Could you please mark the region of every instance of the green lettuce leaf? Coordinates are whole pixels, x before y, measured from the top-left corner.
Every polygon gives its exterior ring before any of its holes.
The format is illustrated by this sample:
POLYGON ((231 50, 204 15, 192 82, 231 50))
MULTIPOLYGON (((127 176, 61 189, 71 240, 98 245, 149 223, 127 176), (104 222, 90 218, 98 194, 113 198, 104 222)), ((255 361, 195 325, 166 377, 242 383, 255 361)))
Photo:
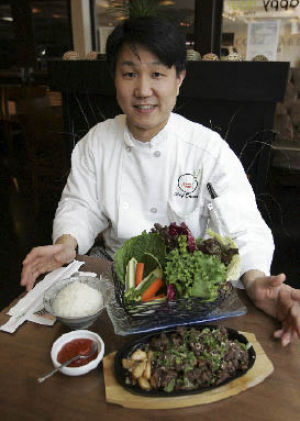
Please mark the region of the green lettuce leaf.
POLYGON ((125 242, 122 247, 117 250, 114 257, 114 262, 116 273, 121 283, 124 283, 126 271, 126 267, 130 259, 133 257, 139 262, 145 261, 145 270, 144 274, 145 276, 153 270, 153 268, 159 266, 163 268, 165 264, 166 248, 164 240, 158 233, 146 233, 145 231, 140 235, 133 237, 125 242))
POLYGON ((144 272, 143 276, 144 278, 149 275, 149 273, 153 271, 154 269, 158 267, 162 268, 162 264, 158 258, 154 255, 148 252, 145 252, 143 256, 141 258, 140 262, 144 263, 144 272))
MULTIPOLYGON (((234 256, 233 254, 231 261, 227 267, 227 271, 226 276, 227 281, 235 281, 239 279, 240 276, 241 264, 240 254, 236 254, 234 256)), ((209 229, 207 233, 210 237, 214 238, 221 244, 226 248, 238 249, 238 248, 235 242, 228 236, 223 237, 219 234, 209 229)))
POLYGON ((222 236, 219 234, 209 229, 205 232, 211 237, 214 238, 221 244, 226 247, 235 248, 233 249, 238 249, 238 248, 234 241, 228 236, 222 236))
POLYGON ((217 297, 219 288, 226 280, 226 267, 216 256, 203 254, 199 249, 190 254, 187 248, 187 240, 185 234, 178 238, 179 244, 179 248, 173 250, 167 254, 166 261, 165 272, 167 283, 175 285, 177 298, 200 297, 208 301, 213 300, 217 297))
POLYGON ((241 262, 240 255, 238 254, 236 254, 232 256, 232 259, 230 263, 227 268, 227 270, 226 277, 227 281, 236 281, 238 280, 240 276, 241 266, 241 262))

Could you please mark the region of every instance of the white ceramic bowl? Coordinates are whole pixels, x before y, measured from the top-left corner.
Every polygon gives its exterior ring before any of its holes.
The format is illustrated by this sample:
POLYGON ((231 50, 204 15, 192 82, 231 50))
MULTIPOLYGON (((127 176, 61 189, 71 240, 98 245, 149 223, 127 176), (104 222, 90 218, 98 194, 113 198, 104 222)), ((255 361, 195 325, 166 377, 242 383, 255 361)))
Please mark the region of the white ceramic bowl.
POLYGON ((108 282, 102 278, 87 276, 79 275, 73 276, 72 277, 58 281, 48 289, 46 291, 44 295, 44 306, 48 313, 52 314, 58 320, 63 324, 67 326, 71 329, 86 329, 92 325, 100 315, 106 306, 110 299, 111 293, 111 289, 108 282), (65 287, 75 281, 78 281, 98 290, 101 294, 103 299, 103 304, 101 308, 96 312, 90 315, 81 317, 73 317, 75 318, 67 317, 63 317, 58 314, 57 315, 53 309, 53 304, 58 293, 65 287))
POLYGON ((77 330, 61 335, 53 344, 51 350, 51 358, 53 363, 56 368, 61 364, 57 360, 57 356, 59 352, 65 344, 75 339, 90 339, 96 341, 98 345, 98 354, 97 358, 93 360, 86 364, 79 367, 64 367, 60 369, 60 372, 70 376, 79 376, 87 373, 96 368, 104 356, 105 346, 103 341, 99 335, 91 331, 85 330, 77 330))

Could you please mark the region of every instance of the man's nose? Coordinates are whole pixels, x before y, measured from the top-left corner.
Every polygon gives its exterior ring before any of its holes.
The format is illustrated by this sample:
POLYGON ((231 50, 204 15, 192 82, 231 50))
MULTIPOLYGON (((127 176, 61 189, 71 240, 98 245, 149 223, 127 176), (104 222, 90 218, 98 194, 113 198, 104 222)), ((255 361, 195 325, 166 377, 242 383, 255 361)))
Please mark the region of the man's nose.
POLYGON ((152 95, 152 90, 151 79, 150 81, 148 77, 142 76, 138 78, 137 78, 136 82, 135 89, 134 93, 136 97, 148 97, 152 95))

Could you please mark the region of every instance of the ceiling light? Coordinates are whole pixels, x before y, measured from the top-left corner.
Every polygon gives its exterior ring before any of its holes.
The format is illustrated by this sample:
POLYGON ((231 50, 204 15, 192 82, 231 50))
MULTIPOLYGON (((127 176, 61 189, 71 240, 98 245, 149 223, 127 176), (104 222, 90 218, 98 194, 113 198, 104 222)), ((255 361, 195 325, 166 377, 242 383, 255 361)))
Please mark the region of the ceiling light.
POLYGON ((175 1, 173 0, 161 0, 159 3, 160 6, 170 6, 175 5, 175 1))

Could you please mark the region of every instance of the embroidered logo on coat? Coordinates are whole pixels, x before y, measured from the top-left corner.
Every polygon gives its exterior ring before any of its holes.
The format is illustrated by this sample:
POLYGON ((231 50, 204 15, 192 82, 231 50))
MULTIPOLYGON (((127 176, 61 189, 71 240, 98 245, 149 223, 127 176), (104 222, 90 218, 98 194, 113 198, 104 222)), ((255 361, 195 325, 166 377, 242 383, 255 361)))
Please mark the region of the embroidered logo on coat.
POLYGON ((199 169, 198 173, 190 174, 192 173, 186 173, 179 176, 178 181, 178 191, 175 192, 175 196, 191 198, 198 198, 198 194, 196 194, 196 190, 198 189, 199 183, 197 179, 199 177, 200 171, 199 169))

